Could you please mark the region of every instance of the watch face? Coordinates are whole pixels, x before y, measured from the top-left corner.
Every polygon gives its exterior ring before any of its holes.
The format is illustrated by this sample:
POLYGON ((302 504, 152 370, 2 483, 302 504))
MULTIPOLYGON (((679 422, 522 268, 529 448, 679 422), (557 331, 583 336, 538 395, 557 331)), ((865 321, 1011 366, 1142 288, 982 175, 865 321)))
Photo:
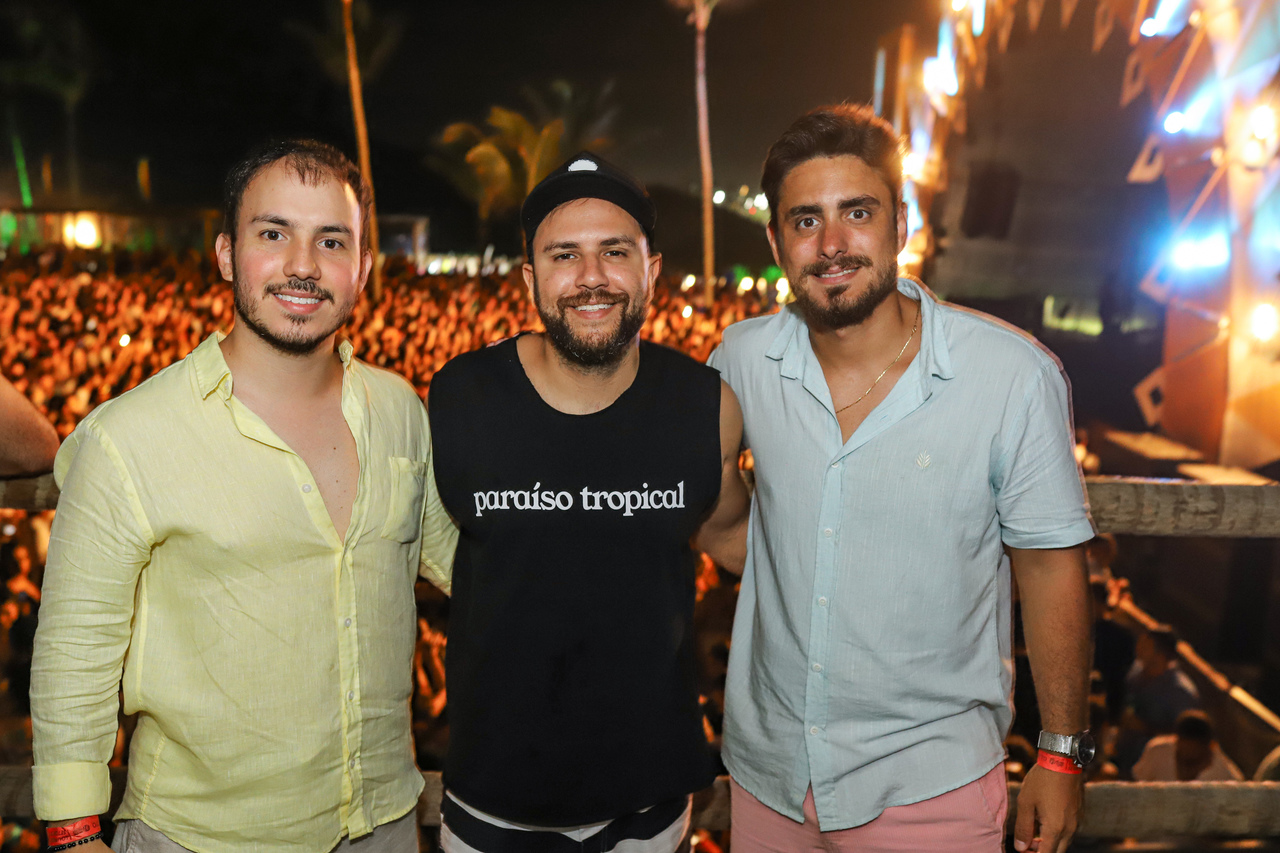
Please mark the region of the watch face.
POLYGON ((1095 756, 1096 750, 1095 742, 1090 732, 1086 730, 1078 736, 1076 747, 1076 754, 1075 759, 1078 765, 1083 768, 1089 764, 1095 756))

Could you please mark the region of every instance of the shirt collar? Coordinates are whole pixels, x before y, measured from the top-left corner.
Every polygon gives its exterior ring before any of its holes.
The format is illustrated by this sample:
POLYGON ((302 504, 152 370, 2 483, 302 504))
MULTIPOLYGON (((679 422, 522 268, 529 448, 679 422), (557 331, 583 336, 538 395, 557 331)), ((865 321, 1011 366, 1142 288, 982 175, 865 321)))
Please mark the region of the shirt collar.
POLYGON ((792 303, 781 308, 782 322, 781 327, 765 353, 766 357, 780 362, 780 372, 785 378, 798 379, 803 376, 803 349, 800 345, 800 336, 807 333, 807 327, 799 311, 792 303))
MULTIPOLYGON (((898 291, 919 302, 921 307, 921 345, 920 356, 930 375, 945 379, 953 379, 954 373, 947 343, 945 326, 938 315, 939 301, 935 294, 917 278, 899 277, 897 283, 898 291)), ((801 344, 803 335, 807 335, 807 327, 798 309, 792 304, 782 308, 783 321, 780 328, 765 353, 767 358, 780 362, 779 371, 784 378, 799 379, 804 375, 805 348, 801 344)))
MULTIPOLYGON (((221 350, 220 343, 227 336, 224 332, 214 330, 190 355, 198 387, 202 399, 206 399, 217 390, 224 401, 231 396, 233 383, 231 373, 221 350)), ((353 346, 347 339, 338 342, 337 351, 345 371, 351 369, 353 346)))
POLYGON ((198 387, 202 399, 207 399, 214 391, 218 391, 224 400, 231 396, 231 374, 221 350, 220 343, 226 336, 224 332, 214 330, 190 355, 198 387))
POLYGON ((955 378, 946 335, 947 330, 943 318, 939 315, 940 301, 934 293, 919 280, 911 277, 899 277, 898 288, 900 292, 919 301, 921 313, 921 345, 920 356, 928 374, 945 380, 955 378))

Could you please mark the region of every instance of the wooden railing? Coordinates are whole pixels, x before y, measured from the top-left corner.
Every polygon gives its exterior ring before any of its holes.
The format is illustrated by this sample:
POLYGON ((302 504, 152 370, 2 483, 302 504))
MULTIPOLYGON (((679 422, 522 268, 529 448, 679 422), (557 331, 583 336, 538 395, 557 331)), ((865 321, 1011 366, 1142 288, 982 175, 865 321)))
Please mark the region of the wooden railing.
MULTIPOLYGON (((1086 785, 1084 813, 1078 835, 1085 837, 1155 838, 1173 836, 1228 838, 1280 838, 1280 783, 1101 783, 1086 785)), ((1099 477, 1086 481, 1095 524, 1101 532, 1154 536, 1251 537, 1280 538, 1280 485, 1211 485, 1181 481, 1099 477)), ((1185 643, 1179 649, 1185 666, 1220 715, 1226 713, 1233 729, 1248 731, 1262 745, 1271 738, 1280 744, 1280 718, 1205 662, 1185 643)), ((0 480, 0 507, 40 510, 56 508, 57 490, 49 476, 28 480, 0 480)), ((28 767, 0 767, 0 814, 17 817, 32 815, 31 775, 28 767)), ((730 828, 728 785, 724 777, 695 797, 694 826, 707 829, 730 828)), ((439 773, 423 773, 426 785, 418 806, 423 825, 438 825, 441 785, 439 773)), ((113 785, 117 799, 123 791, 124 770, 113 771, 113 785)), ((1010 784, 1010 826, 1014 820, 1018 783, 1010 784)), ((1151 618, 1131 605, 1126 612, 1139 623, 1151 618)), ((1224 730, 1223 741, 1233 735, 1224 730)))
POLYGON ((40 511, 56 508, 59 491, 52 474, 48 474, 34 478, 18 478, 0 479, 0 508, 40 511))
POLYGON ((1086 479, 1092 514, 1099 532, 1151 536, 1175 536, 1280 538, 1280 485, 1217 485, 1184 481, 1114 477, 1091 477, 1086 479))

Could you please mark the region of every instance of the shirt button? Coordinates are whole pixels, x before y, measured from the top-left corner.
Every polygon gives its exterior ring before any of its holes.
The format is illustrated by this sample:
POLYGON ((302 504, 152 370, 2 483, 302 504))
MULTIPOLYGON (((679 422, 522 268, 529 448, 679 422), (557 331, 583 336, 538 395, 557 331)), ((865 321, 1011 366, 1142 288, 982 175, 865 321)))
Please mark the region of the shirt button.
POLYGON ((833 530, 830 528, 828 528, 823 531, 825 537, 829 538, 833 536, 833 530))
POLYGON ((842 466, 840 462, 835 462, 830 466, 834 469, 838 469, 842 466))
POLYGON ((350 690, 347 694, 347 697, 348 701, 352 701, 354 698, 354 692, 350 690))
POLYGON ((821 672, 823 668, 820 663, 814 663, 812 667, 813 671, 817 672, 821 672))
POLYGON ((818 602, 819 606, 825 607, 828 603, 828 599, 825 597, 819 597, 818 602))
POLYGON ((809 731, 811 735, 817 735, 819 732, 819 728, 815 726, 812 726, 809 731))
POLYGON ((350 627, 352 623, 352 619, 348 617, 344 621, 344 626, 346 627, 350 627))
POLYGON ((353 769, 356 762, 356 761, 354 757, 352 757, 349 761, 349 767, 353 769))
POLYGON ((305 484, 302 486, 302 490, 304 493, 308 493, 312 491, 312 486, 309 484, 305 484))

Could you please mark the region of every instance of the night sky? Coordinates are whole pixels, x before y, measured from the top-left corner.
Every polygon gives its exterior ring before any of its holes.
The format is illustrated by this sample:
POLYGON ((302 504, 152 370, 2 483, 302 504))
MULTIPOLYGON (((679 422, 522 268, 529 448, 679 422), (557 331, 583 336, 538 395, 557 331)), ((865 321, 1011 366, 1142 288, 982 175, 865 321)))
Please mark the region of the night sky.
MULTIPOLYGON (((423 213, 461 204, 448 186, 421 166, 430 139, 451 121, 483 119, 492 103, 522 108, 521 85, 545 86, 558 77, 591 87, 615 79, 619 145, 610 156, 648 182, 689 190, 698 180, 693 83, 693 30, 667 0, 562 0, 558 2, 458 2, 372 0, 373 9, 405 15, 405 36, 389 65, 366 89, 376 181, 384 208, 423 213)), ((252 143, 271 134, 318 135, 355 153, 347 94, 328 81, 304 45, 286 31, 286 20, 323 25, 322 0, 265 3, 260 0, 77 0, 53 0, 83 17, 95 48, 93 80, 79 112, 79 140, 86 195, 111 198, 133 193, 136 158, 150 156, 156 204, 215 205, 225 166, 252 143)), ((930 33, 937 19, 937 0, 724 0, 711 21, 708 60, 713 149, 718 187, 756 186, 766 147, 797 114, 822 102, 871 99, 875 40, 899 24, 912 19, 930 33)), ((40 156, 53 154, 55 188, 65 178, 62 110, 53 99, 27 93, 19 98, 19 122, 36 174, 40 156)))

